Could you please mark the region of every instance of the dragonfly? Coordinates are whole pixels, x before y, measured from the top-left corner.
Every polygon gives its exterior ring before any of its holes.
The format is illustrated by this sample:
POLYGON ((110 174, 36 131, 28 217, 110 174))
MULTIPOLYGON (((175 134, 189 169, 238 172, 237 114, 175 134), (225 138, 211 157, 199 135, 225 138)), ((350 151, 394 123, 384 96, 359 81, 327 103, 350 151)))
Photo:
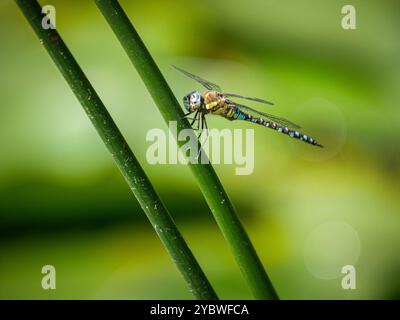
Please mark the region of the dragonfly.
POLYGON ((193 118, 188 118, 192 120, 191 127, 197 120, 197 130, 201 130, 199 139, 204 128, 208 132, 208 127, 206 119, 206 115, 211 114, 221 116, 231 121, 238 120, 243 120, 258 124, 274 130, 278 132, 312 145, 323 148, 323 146, 313 138, 298 131, 302 127, 286 119, 276 116, 269 113, 261 112, 251 107, 235 102, 230 98, 236 98, 271 105, 274 103, 263 99, 244 96, 232 93, 223 93, 221 87, 200 77, 173 65, 174 68, 182 73, 186 76, 200 83, 206 90, 202 94, 198 91, 193 91, 183 97, 184 108, 188 111, 183 117, 188 117, 194 114, 193 118))

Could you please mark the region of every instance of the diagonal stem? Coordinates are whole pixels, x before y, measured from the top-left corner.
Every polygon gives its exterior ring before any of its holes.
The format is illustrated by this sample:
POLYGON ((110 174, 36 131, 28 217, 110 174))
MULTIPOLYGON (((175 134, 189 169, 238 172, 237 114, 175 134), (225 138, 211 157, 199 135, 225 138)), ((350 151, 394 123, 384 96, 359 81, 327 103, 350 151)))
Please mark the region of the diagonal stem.
POLYGON ((81 104, 113 158, 128 184, 164 245, 189 286, 191 292, 199 299, 218 299, 208 280, 187 245, 168 212, 162 203, 142 168, 102 102, 87 78, 56 30, 42 28, 41 22, 43 17, 41 13, 41 8, 36 0, 16 0, 17 4, 41 41, 81 104))
MULTIPOLYGON (((216 220, 218 225, 230 247, 243 275, 254 295, 258 299, 278 299, 277 294, 262 264, 223 187, 211 164, 189 164, 190 168, 196 179, 200 189, 204 196, 216 220)), ((153 98, 167 125, 171 121, 178 121, 178 130, 190 127, 187 119, 182 118, 183 112, 174 95, 146 47, 117 0, 94 0, 131 60, 153 98)), ((183 141, 178 143, 183 146, 183 141)))

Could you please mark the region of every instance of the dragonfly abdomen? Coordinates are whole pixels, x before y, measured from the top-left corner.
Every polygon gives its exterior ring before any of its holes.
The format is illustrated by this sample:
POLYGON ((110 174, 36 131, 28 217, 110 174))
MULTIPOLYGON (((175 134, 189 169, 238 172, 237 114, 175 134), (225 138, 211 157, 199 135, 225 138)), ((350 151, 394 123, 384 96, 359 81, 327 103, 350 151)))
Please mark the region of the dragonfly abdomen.
POLYGON ((289 129, 288 127, 282 126, 272 121, 266 120, 260 117, 255 117, 247 113, 240 110, 238 107, 232 114, 232 120, 244 120, 259 124, 269 128, 277 131, 281 133, 289 135, 289 136, 300 140, 305 142, 316 146, 323 147, 321 144, 311 137, 297 131, 289 129))

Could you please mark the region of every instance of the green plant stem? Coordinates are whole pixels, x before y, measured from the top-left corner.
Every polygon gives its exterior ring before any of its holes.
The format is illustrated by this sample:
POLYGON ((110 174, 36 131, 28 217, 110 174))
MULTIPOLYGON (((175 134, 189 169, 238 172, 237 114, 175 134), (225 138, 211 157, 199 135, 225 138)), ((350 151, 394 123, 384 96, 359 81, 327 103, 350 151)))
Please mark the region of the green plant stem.
MULTIPOLYGON (((190 168, 197 180, 199 186, 223 234, 229 245, 247 283, 257 299, 278 299, 277 294, 258 256, 225 191, 213 168, 210 164, 189 164, 190 168)), ((183 113, 181 108, 174 95, 143 42, 121 7, 117 0, 94 0, 131 60, 153 98, 167 124, 171 121, 178 121, 178 130, 190 127, 187 119, 182 119, 183 113)), ((181 145, 186 142, 177 142, 181 145)))
POLYGON ((177 228, 173 220, 162 203, 142 168, 96 92, 56 30, 42 28, 41 23, 43 17, 40 6, 37 1, 27 0, 16 0, 17 4, 71 88, 83 107, 95 128, 111 154, 118 167, 164 245, 186 281, 192 293, 199 299, 218 299, 217 296, 177 228))

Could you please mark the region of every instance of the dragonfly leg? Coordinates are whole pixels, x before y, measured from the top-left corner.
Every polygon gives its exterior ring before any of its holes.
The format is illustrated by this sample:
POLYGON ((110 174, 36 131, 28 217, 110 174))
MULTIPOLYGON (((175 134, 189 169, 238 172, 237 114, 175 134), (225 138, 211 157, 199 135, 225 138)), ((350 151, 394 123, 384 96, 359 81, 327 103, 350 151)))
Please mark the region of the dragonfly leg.
POLYGON ((202 118, 206 133, 206 138, 203 144, 204 145, 205 145, 208 139, 209 135, 207 122, 205 116, 206 115, 202 115, 202 118))
POLYGON ((187 117, 193 113, 194 111, 193 112, 189 112, 185 114, 181 117, 179 118, 182 119, 183 119, 187 117))
POLYGON ((199 133, 198 138, 199 142, 202 135, 204 127, 204 117, 202 114, 200 118, 199 116, 199 121, 201 122, 201 126, 200 135, 199 133))
POLYGON ((198 115, 197 124, 197 130, 201 130, 200 129, 201 115, 203 114, 199 113, 198 115))
POLYGON ((189 118, 189 117, 186 119, 191 120, 195 120, 195 118, 189 118))
POLYGON ((198 138, 198 140, 200 148, 198 149, 197 158, 198 160, 201 155, 202 149, 202 148, 200 144, 201 144, 200 140, 203 132, 204 124, 204 116, 202 113, 199 117, 199 121, 201 122, 201 129, 199 134, 197 138, 198 138))
POLYGON ((192 127, 194 123, 197 119, 197 117, 199 113, 199 111, 196 111, 194 118, 193 118, 191 123, 190 124, 192 127))
MULTIPOLYGON (((201 131, 198 137, 199 142, 201 137, 201 136, 204 130, 206 131, 206 137, 203 143, 202 142, 203 147, 206 143, 208 139, 209 135, 208 131, 208 127, 205 115, 203 114, 201 114, 201 131)), ((202 152, 204 152, 204 151, 201 146, 198 152, 197 158, 199 158, 200 157, 202 152)))
POLYGON ((197 111, 194 118, 192 120, 191 125, 194 131, 195 130, 200 130, 200 126, 201 112, 199 111, 197 111), (195 127, 193 126, 196 121, 197 121, 197 127, 195 127))

